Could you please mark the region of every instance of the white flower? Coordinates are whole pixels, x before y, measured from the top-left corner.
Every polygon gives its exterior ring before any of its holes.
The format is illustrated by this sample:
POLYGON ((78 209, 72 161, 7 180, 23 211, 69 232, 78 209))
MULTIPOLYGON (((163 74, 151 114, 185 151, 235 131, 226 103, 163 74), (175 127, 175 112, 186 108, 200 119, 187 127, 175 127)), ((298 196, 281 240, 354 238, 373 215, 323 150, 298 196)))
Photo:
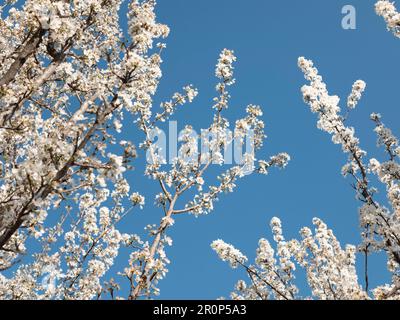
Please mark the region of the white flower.
POLYGON ((233 72, 233 62, 237 61, 236 60, 236 56, 235 58, 234 53, 232 50, 225 49, 221 52, 216 69, 216 76, 222 80, 226 85, 230 85, 234 83, 233 72))
POLYGON ((245 256, 238 250, 231 245, 226 243, 222 240, 216 240, 212 242, 211 246, 212 248, 218 255, 223 261, 228 261, 232 268, 236 268, 239 264, 243 264, 247 261, 247 257, 245 256))
POLYGON ((350 109, 354 109, 361 98, 361 96, 365 89, 366 85, 366 83, 365 82, 361 80, 358 80, 353 84, 351 93, 349 96, 347 101, 347 105, 350 109))
POLYGON ((141 195, 137 192, 135 192, 131 194, 130 199, 132 203, 134 206, 139 205, 141 209, 142 209, 145 204, 145 197, 141 195))
POLYGON ((289 155, 286 153, 280 153, 276 155, 271 157, 270 160, 270 165, 274 165, 280 168, 285 168, 290 160, 291 159, 289 155))
POLYGON ((399 28, 400 22, 400 15, 397 11, 396 8, 393 3, 387 0, 381 0, 376 2, 375 6, 375 10, 378 15, 383 17, 387 25, 388 30, 392 31, 393 33, 396 37, 400 37, 400 32, 399 28))

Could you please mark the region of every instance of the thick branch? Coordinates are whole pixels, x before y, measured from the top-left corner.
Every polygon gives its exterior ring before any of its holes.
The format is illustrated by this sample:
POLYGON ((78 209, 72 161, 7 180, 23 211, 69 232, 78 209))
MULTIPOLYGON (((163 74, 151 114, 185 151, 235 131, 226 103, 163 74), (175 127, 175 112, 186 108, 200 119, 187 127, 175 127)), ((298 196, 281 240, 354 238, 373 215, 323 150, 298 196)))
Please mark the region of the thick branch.
POLYGON ((29 56, 31 56, 36 50, 42 41, 45 34, 46 30, 39 28, 31 37, 20 51, 18 55, 7 71, 0 79, 0 86, 7 85, 14 80, 19 71, 25 63, 29 56))

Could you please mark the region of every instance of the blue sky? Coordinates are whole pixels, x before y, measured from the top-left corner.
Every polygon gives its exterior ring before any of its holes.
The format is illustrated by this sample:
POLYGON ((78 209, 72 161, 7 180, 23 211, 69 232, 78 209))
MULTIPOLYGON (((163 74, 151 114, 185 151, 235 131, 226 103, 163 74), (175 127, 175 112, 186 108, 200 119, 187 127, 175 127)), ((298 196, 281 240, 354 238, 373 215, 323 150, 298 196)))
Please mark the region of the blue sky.
MULTIPOLYGON (((221 197, 211 214, 197 218, 190 216, 179 216, 169 234, 175 243, 167 252, 172 262, 167 277, 160 284, 162 299, 211 299, 228 295, 235 283, 244 274, 230 269, 226 263, 220 261, 210 247, 212 241, 219 238, 231 243, 253 260, 259 237, 271 238, 268 222, 274 215, 282 218, 286 238, 296 237, 301 226, 310 225, 314 215, 322 218, 335 233, 342 243, 359 243, 358 210, 359 204, 348 180, 341 177, 340 170, 346 159, 339 146, 331 144, 330 137, 316 128, 316 119, 302 100, 299 88, 306 82, 297 66, 297 57, 304 56, 313 60, 323 75, 331 94, 338 94, 344 102, 355 80, 362 79, 367 82, 367 90, 357 109, 351 114, 350 123, 356 127, 356 134, 371 157, 384 158, 383 152, 376 147, 376 139, 369 113, 381 112, 384 122, 399 136, 399 102, 400 41, 387 31, 383 19, 375 14, 373 0, 324 1, 318 0, 289 1, 235 0, 169 0, 159 2, 157 10, 159 21, 168 24, 171 30, 163 56, 163 77, 156 99, 157 103, 168 99, 174 92, 191 83, 199 89, 200 94, 193 104, 181 108, 174 119, 178 121, 178 129, 182 129, 184 124, 191 124, 197 129, 206 127, 212 116, 211 108, 215 85, 214 66, 222 48, 233 49, 238 58, 235 72, 237 83, 231 90, 231 105, 226 115, 233 121, 243 115, 245 106, 251 103, 263 106, 268 138, 259 156, 266 157, 285 150, 293 158, 286 170, 274 170, 267 176, 252 175, 241 180, 235 193, 221 197), (342 6, 352 4, 357 10, 357 30, 345 30, 341 28, 342 6)), ((128 222, 126 228, 140 228, 149 222, 157 223, 161 215, 160 211, 152 206, 152 196, 159 191, 156 184, 143 176, 143 158, 138 160, 136 171, 130 174, 132 189, 142 191, 147 197, 147 207, 128 222)), ((386 280, 384 258, 376 255, 371 264, 371 287, 386 280)), ((132 136, 139 132, 132 127, 132 136)), ((116 267, 123 267, 122 261, 116 267)))

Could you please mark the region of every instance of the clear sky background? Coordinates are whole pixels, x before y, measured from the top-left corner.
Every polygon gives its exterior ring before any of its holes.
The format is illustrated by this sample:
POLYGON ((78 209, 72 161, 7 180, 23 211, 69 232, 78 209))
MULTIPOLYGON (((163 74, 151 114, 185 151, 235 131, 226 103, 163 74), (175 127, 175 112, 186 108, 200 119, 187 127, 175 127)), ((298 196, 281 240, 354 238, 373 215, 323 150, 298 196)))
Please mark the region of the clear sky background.
MULTIPOLYGON (((232 122, 243 115, 246 104, 260 104, 263 108, 268 138, 259 156, 264 158, 281 151, 288 152, 293 159, 285 170, 272 170, 269 176, 252 175, 239 181, 236 192, 222 197, 211 214, 197 218, 190 216, 179 216, 169 233, 175 243, 167 252, 172 262, 167 277, 160 284, 162 299, 212 299, 222 296, 227 296, 243 273, 230 269, 226 263, 220 261, 210 247, 212 241, 219 238, 233 244, 253 260, 259 237, 266 237, 271 240, 269 221, 275 215, 282 219, 285 234, 287 238, 297 237, 300 227, 311 224, 312 217, 319 216, 332 228, 343 245, 347 243, 359 244, 358 211, 359 204, 350 185, 351 180, 342 178, 340 170, 346 159, 339 146, 331 144, 330 136, 316 128, 316 118, 302 100, 300 89, 306 82, 297 66, 297 57, 304 56, 313 60, 326 81, 331 94, 338 94, 344 103, 355 79, 364 79, 367 83, 367 90, 357 109, 351 114, 350 123, 356 127, 356 134, 371 157, 384 158, 384 153, 376 147, 376 137, 369 116, 372 112, 382 113, 384 123, 399 137, 400 65, 400 41, 387 31, 383 19, 375 14, 373 0, 299 0, 281 1, 249 0, 160 0, 157 9, 159 21, 168 24, 171 30, 163 56, 163 78, 155 102, 167 100, 174 92, 191 83, 199 89, 200 94, 193 104, 181 108, 174 119, 178 120, 178 130, 191 123, 195 129, 205 128, 212 119, 211 107, 215 84, 214 69, 220 51, 224 48, 233 49, 238 58, 235 72, 237 83, 231 90, 231 105, 226 115, 232 122), (342 6, 352 4, 357 9, 357 30, 345 30, 341 28, 342 6)), ((130 174, 133 189, 146 194, 147 206, 122 228, 141 229, 147 223, 158 223, 162 212, 152 206, 154 194, 159 192, 156 183, 143 177, 143 157, 138 162, 135 172, 130 174)), ((381 256, 375 256, 371 266, 371 288, 387 279, 385 261, 381 256)), ((138 131, 132 127, 124 133, 137 135, 138 131)), ((115 268, 120 269, 126 262, 120 261, 115 268)), ((380 186, 383 196, 385 187, 380 186)), ((363 261, 359 255, 358 265, 363 261)))

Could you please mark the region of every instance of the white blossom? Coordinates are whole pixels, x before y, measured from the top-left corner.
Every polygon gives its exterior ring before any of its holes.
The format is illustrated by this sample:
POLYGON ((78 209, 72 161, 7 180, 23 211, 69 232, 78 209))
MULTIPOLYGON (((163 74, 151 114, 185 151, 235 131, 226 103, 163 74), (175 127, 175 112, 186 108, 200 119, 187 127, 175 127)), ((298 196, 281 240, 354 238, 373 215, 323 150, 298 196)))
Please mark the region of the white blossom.
POLYGON ((364 91, 366 87, 366 83, 365 82, 361 80, 358 80, 353 84, 352 89, 347 101, 347 105, 350 109, 354 109, 361 98, 362 94, 364 91))
POLYGON ((221 260, 229 262, 229 263, 232 268, 236 268, 239 265, 244 263, 248 260, 246 256, 245 256, 237 249, 221 240, 215 240, 211 245, 212 249, 217 253, 221 260))

